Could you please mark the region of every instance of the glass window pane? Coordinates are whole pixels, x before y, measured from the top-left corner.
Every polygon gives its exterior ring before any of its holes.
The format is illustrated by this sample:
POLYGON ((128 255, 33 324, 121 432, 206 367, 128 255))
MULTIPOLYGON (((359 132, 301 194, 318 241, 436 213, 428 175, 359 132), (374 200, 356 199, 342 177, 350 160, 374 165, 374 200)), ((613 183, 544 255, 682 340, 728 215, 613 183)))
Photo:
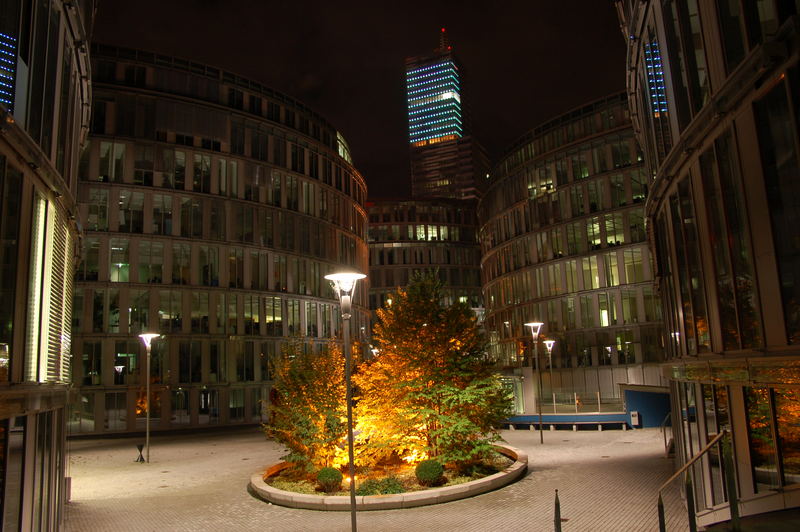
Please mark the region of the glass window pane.
POLYGON ((769 396, 769 388, 745 387, 745 393, 749 443, 754 482, 754 488, 757 493, 780 487, 777 466, 777 459, 775 453, 775 444, 773 436, 769 396))

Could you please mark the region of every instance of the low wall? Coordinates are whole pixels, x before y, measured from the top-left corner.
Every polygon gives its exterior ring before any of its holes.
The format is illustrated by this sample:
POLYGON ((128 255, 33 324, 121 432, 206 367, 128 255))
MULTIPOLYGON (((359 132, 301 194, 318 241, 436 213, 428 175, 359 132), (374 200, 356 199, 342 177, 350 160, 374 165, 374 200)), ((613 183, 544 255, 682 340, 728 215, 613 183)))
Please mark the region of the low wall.
MULTIPOLYGON (((480 479, 461 484, 399 494, 356 496, 356 506, 358 510, 377 510, 407 508, 443 503, 474 496, 503 487, 514 482, 524 476, 527 471, 528 456, 524 451, 504 445, 496 445, 497 450, 515 462, 502 471, 480 479)), ((350 496, 309 495, 285 491, 274 488, 264 481, 265 471, 261 470, 251 476, 249 487, 252 494, 265 501, 287 507, 331 511, 350 511, 350 496)), ((266 468, 267 472, 275 473, 284 467, 279 463, 266 468)))

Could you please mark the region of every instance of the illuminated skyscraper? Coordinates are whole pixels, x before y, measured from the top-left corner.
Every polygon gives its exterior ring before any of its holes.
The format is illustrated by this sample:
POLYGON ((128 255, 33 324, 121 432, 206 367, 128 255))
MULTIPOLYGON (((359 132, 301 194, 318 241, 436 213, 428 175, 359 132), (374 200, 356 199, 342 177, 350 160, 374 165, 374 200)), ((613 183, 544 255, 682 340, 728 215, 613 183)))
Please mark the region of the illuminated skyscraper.
POLYGON ((480 197, 481 181, 485 178, 488 167, 488 158, 484 150, 471 135, 469 122, 468 103, 464 101, 463 70, 454 56, 444 27, 440 33, 440 45, 432 54, 408 58, 406 62, 406 80, 411 156, 412 195, 416 198, 442 197, 462 199, 480 197))

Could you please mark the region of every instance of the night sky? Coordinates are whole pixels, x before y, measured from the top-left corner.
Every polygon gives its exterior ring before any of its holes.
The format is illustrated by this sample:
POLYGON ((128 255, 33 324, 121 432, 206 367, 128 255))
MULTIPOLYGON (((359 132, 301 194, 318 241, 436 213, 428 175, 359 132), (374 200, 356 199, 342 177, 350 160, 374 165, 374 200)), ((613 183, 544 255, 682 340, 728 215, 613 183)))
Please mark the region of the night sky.
POLYGON ((625 45, 611 0, 442 1, 416 2, 381 1, 157 0, 100 0, 94 31, 94 41, 176 56, 219 67, 261 82, 304 103, 337 127, 350 144, 355 164, 367 181, 371 198, 407 196, 410 192, 408 146, 404 83, 404 57, 428 53, 438 46, 439 28, 446 27, 453 49, 465 68, 474 131, 494 161, 517 138, 547 119, 593 100, 624 89, 625 45))

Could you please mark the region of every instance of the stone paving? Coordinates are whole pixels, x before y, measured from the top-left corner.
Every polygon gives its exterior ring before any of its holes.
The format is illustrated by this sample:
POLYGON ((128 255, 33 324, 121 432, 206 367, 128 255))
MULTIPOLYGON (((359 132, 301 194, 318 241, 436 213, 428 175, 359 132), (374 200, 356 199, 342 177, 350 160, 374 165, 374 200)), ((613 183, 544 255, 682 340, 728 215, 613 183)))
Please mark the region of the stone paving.
MULTIPOLYGON (((66 511, 66 531, 346 531, 350 529, 349 512, 325 512, 284 508, 255 499, 246 491, 249 475, 279 459, 283 449, 265 438, 257 427, 242 427, 223 431, 152 436, 150 464, 135 463, 136 444, 144 438, 68 440, 69 474, 72 478, 72 495, 66 511)), ((673 470, 672 460, 664 458, 662 436, 656 429, 629 431, 544 431, 545 445, 540 445, 537 431, 503 431, 503 438, 511 445, 529 452, 529 474, 510 487, 464 500, 414 509, 358 512, 358 529, 363 532, 422 531, 553 531, 554 489, 559 489, 564 532, 591 531, 657 531, 656 507, 657 489, 673 470)), ((676 487, 667 490, 665 501, 668 531, 687 530, 685 511, 676 487)))

